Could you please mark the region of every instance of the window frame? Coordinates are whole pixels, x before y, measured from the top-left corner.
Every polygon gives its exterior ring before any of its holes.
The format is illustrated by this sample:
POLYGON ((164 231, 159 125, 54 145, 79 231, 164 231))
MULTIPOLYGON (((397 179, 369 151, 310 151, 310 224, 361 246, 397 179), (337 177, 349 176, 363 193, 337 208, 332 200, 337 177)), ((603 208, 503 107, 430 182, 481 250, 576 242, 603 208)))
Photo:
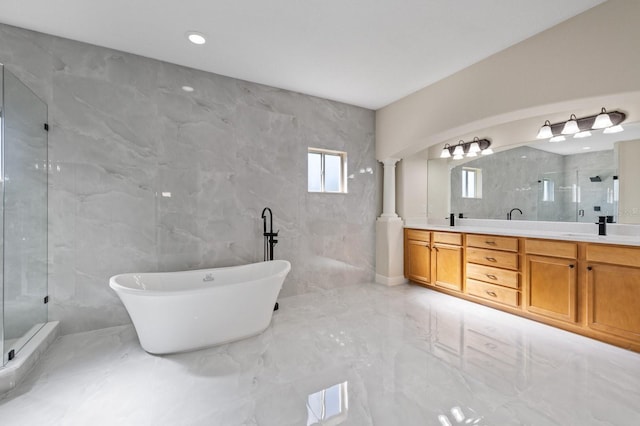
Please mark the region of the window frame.
POLYGON ((343 194, 348 193, 347 186, 347 153, 343 151, 325 149, 309 147, 307 154, 307 171, 309 167, 309 154, 318 154, 321 156, 320 185, 320 191, 309 190, 309 174, 307 181, 307 193, 314 193, 343 194), (339 182, 339 191, 326 191, 326 181, 325 158, 326 155, 332 156, 336 156, 340 158, 340 163, 338 180, 339 182))
POLYGON ((461 198, 474 199, 482 199, 482 169, 466 167, 462 167, 461 174, 461 198), (473 186, 472 189, 469 185, 469 175, 473 175, 473 186), (473 192, 470 197, 470 192, 473 192))

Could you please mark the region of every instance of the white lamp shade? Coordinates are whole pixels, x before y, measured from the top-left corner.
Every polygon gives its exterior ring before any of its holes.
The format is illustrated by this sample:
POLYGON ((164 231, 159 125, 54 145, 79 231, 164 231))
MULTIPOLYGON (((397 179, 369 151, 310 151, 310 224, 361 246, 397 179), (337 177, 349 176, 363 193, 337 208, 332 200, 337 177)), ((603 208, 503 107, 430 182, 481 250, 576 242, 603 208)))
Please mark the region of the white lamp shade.
POLYGON ((575 115, 572 115, 569 121, 566 122, 561 132, 564 135, 570 134, 574 134, 580 132, 575 115))
MULTIPOLYGON (((479 144, 479 143, 474 141, 470 144, 468 153, 477 153, 481 151, 479 144)), ((469 156, 468 154, 467 156, 469 156)))
POLYGON ((450 158, 451 156, 451 154, 448 148, 446 146, 442 151, 440 157, 441 158, 450 158))
POLYGON ((604 133, 608 134, 621 132, 625 130, 624 129, 621 125, 616 125, 604 129, 603 132, 604 133))
POLYGON ((584 138, 592 136, 592 134, 590 131, 586 130, 587 131, 582 131, 575 134, 574 137, 575 138, 584 138))
POLYGON ((469 151, 466 155, 466 157, 476 157, 478 155, 477 152, 475 152, 469 151))
POLYGON ((549 142, 561 142, 566 140, 565 136, 559 135, 557 136, 555 136, 549 139, 549 142))
POLYGON ((453 159, 456 160, 460 160, 464 158, 463 154, 454 154, 453 159))
POLYGON ((613 126, 613 124, 608 113, 606 112, 605 108, 602 108, 602 110, 600 114, 596 116, 592 129, 600 129, 607 128, 613 126))
POLYGON ((483 150, 482 150, 481 154, 484 155, 489 155, 493 154, 493 150, 489 147, 487 148, 483 150))
POLYGON ((463 145, 457 145, 455 148, 453 153, 455 157, 456 156, 458 155, 460 156, 464 155, 463 145))
POLYGON ((536 137, 538 139, 545 139, 553 137, 553 135, 551 127, 550 122, 547 120, 543 126, 540 129, 536 137))

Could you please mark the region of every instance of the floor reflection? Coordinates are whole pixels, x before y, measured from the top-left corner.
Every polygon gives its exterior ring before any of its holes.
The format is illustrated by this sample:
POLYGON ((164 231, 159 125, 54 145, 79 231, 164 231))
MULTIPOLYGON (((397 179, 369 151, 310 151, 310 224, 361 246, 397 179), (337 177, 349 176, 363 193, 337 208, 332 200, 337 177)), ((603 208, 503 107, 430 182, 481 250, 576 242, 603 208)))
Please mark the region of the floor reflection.
POLYGON ((316 425, 337 425, 343 422, 347 419, 348 403, 348 382, 346 381, 329 387, 309 395, 307 399, 307 426, 316 425))

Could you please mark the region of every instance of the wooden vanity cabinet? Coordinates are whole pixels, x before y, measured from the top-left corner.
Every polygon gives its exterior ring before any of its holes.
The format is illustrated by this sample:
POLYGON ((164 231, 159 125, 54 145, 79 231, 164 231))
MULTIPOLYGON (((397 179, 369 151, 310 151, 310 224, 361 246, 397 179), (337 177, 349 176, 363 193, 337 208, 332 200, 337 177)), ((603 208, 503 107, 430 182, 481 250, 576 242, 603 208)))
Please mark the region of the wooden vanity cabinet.
POLYGON ((555 319, 573 323, 577 322, 577 243, 545 240, 526 239, 525 244, 526 263, 525 267, 526 281, 525 308, 529 312, 555 319))
POLYGON ((640 248, 588 244, 586 248, 587 314, 587 325, 590 329, 621 337, 640 345, 640 248))
POLYGON ((516 308, 520 306, 519 253, 518 255, 519 243, 518 238, 510 237, 500 237, 488 235, 466 235, 466 293, 472 296, 516 308))
POLYGON ((640 353, 640 247, 531 238, 482 235, 405 229, 405 275, 410 280, 446 293, 619 346, 640 353))
POLYGON ((405 229, 405 277, 409 280, 424 284, 431 284, 431 240, 429 231, 405 229))
POLYGON ((433 282, 436 286, 459 292, 462 292, 462 270, 463 258, 462 235, 458 233, 438 232, 433 232, 432 266, 433 282))

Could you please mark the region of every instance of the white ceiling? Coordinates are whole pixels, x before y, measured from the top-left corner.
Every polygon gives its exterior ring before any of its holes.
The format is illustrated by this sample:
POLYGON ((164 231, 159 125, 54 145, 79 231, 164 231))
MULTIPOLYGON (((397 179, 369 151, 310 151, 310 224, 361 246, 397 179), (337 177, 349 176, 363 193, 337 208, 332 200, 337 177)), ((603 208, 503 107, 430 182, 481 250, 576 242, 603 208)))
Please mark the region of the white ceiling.
POLYGON ((202 70, 374 109, 378 109, 596 5, 605 0, 180 0, 0 0, 0 22, 166 61, 202 70), (207 35, 207 43, 202 46, 191 45, 184 34, 191 29, 207 35))

